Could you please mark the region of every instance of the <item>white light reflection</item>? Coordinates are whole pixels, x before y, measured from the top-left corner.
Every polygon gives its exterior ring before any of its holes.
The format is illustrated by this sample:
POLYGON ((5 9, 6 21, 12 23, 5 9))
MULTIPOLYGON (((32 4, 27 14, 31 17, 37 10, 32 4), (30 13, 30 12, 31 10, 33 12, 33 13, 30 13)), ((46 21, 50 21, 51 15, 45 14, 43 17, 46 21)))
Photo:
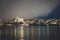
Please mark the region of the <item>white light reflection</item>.
POLYGON ((34 34, 33 36, 34 32, 33 34, 34 30, 33 25, 32 27, 32 40, 34 40, 34 36, 33 38, 34 34))
POLYGON ((16 40, 16 27, 15 29, 15 40, 16 40))
POLYGON ((19 40, 25 40, 23 39, 24 37, 24 27, 22 25, 20 28, 21 31, 20 32, 21 39, 19 40))
POLYGON ((39 40, 40 40, 40 25, 38 31, 39 29, 39 40))

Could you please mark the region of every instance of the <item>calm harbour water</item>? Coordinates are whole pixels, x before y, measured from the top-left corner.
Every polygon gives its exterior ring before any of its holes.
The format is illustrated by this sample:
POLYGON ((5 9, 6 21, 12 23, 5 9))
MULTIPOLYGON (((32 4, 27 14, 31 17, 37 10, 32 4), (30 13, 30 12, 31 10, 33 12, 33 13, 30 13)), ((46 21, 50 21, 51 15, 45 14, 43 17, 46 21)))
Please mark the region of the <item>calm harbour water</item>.
POLYGON ((0 26, 1 27, 0 30, 0 40, 60 40, 60 27, 58 26, 24 26, 18 25, 20 26, 15 25, 13 26, 0 26))

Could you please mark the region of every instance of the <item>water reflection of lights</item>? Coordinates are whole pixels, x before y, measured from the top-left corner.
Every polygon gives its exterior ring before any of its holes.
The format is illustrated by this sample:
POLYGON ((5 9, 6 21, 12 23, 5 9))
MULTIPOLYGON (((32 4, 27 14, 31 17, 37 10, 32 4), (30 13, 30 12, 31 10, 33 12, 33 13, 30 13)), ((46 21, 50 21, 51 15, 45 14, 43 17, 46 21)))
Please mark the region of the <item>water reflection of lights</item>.
POLYGON ((38 31, 39 29, 39 40, 40 40, 40 25, 38 31))
POLYGON ((21 39, 19 40, 23 40, 25 39, 21 39))
POLYGON ((23 39, 24 35, 24 30, 22 29, 24 29, 22 25, 21 27, 20 30, 21 28, 20 34, 21 32, 20 36, 21 34, 21 39, 19 40, 25 40, 23 39))
POLYGON ((16 40, 16 27, 15 29, 15 40, 16 40))
POLYGON ((34 40, 33 35, 33 31, 34 31, 32 27, 32 40, 34 40))

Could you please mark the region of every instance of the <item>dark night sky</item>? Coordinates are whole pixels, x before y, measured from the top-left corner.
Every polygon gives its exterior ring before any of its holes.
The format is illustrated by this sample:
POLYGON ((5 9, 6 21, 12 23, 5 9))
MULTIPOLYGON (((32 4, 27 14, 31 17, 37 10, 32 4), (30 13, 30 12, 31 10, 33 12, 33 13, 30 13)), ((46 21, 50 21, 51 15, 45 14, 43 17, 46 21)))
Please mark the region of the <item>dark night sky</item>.
POLYGON ((41 18, 39 17, 50 18, 60 18, 60 1, 58 0, 0 0, 0 18, 5 19, 12 19, 16 17, 17 16, 22 17, 27 19, 30 18, 30 19, 33 18, 37 17, 41 18))
POLYGON ((37 17, 40 18, 58 18, 59 20, 60 16, 60 4, 58 3, 56 7, 52 10, 48 16, 44 17, 37 17))
POLYGON ((52 11, 47 17, 48 18, 60 18, 60 4, 58 4, 52 11))

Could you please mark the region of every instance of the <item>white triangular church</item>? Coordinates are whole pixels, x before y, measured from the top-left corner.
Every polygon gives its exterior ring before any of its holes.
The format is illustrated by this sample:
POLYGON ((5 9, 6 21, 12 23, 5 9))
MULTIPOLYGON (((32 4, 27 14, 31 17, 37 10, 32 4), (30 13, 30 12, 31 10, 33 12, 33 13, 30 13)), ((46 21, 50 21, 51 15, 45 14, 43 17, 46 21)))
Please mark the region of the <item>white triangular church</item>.
POLYGON ((15 22, 24 22, 24 19, 22 18, 20 18, 17 16, 14 21, 15 22))

